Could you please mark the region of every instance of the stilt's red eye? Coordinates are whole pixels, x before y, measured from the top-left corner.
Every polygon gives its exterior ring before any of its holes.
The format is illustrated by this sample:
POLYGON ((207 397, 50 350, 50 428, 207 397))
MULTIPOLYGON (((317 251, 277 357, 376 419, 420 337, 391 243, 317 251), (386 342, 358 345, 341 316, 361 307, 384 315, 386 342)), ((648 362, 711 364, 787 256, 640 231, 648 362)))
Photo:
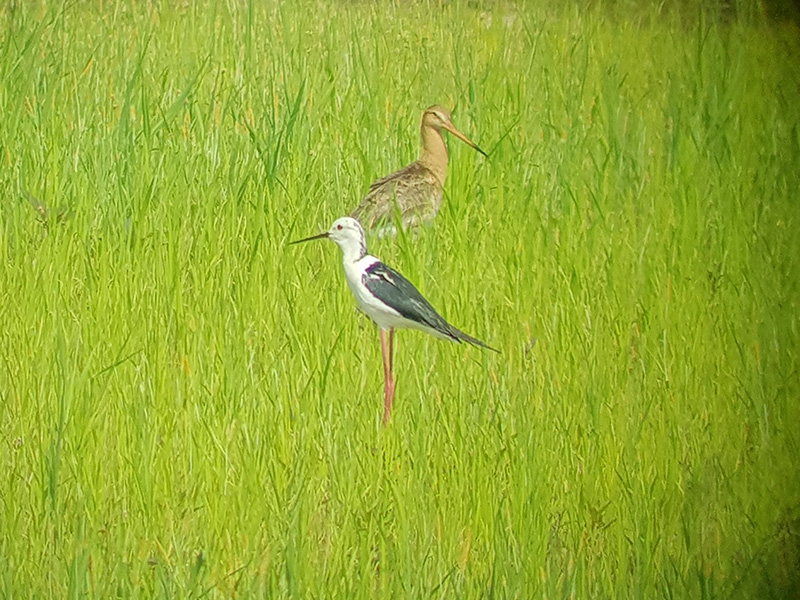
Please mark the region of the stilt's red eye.
POLYGON ((338 225, 337 226, 337 230, 342 230, 342 225, 340 224, 338 225))

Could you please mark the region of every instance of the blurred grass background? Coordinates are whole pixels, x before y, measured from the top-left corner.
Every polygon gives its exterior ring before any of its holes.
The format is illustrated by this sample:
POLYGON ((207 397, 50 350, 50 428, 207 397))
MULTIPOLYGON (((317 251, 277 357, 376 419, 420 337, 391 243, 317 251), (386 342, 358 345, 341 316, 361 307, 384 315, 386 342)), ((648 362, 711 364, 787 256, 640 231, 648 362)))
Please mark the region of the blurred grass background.
POLYGON ((645 3, 347 3, 311 0, 283 3, 201 1, 166 4, 151 2, 9 3, 0 8, 0 400, 0 588, 4 597, 643 597, 792 598, 800 588, 798 337, 800 42, 790 5, 653 5, 645 3), (286 241, 319 231, 355 206, 371 181, 416 157, 420 111, 433 102, 453 108, 454 123, 491 154, 488 160, 453 142, 444 205, 435 225, 417 237, 370 241, 370 250, 406 274, 451 322, 502 350, 498 357, 405 331, 398 335, 396 407, 390 427, 381 428, 381 367, 376 331, 353 307, 333 245, 285 248, 286 241))

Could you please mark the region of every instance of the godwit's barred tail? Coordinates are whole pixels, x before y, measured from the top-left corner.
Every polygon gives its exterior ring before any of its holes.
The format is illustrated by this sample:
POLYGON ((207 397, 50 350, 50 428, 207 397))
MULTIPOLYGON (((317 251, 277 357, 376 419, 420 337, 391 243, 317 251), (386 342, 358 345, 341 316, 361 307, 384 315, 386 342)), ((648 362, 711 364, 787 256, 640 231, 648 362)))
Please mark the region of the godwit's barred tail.
POLYGON ((384 370, 384 422, 389 421, 395 384, 392 373, 393 336, 395 329, 404 328, 416 329, 453 342, 464 342, 498 352, 485 343, 457 329, 446 321, 405 277, 373 256, 367 254, 364 232, 358 221, 350 217, 342 217, 334 222, 329 230, 320 234, 292 242, 292 244, 328 237, 339 246, 342 252, 345 278, 359 309, 379 326, 384 370))
POLYGON ((382 235, 394 233, 395 216, 399 217, 403 228, 412 228, 432 221, 440 208, 448 161, 447 149, 441 131, 447 131, 485 156, 482 150, 452 124, 450 114, 442 107, 434 105, 427 108, 422 115, 420 130, 421 140, 421 150, 419 159, 403 168, 372 183, 367 194, 356 208, 348 215, 358 220, 370 231, 375 231, 382 235))

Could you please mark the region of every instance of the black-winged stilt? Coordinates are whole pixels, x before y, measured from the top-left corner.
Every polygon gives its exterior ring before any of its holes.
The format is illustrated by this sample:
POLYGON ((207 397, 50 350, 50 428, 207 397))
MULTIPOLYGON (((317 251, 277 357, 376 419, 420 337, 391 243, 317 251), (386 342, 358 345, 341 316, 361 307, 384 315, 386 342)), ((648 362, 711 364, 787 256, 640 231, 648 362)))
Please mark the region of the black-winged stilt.
POLYGON ((350 217, 343 217, 336 220, 328 231, 290 243, 294 244, 324 238, 334 241, 342 250, 345 278, 359 309, 379 326, 384 373, 384 423, 389 422, 395 385, 392 372, 393 338, 395 329, 404 328, 416 329, 444 339, 456 342, 465 342, 497 352, 494 348, 454 327, 444 320, 431 305, 405 277, 373 256, 367 254, 364 232, 358 221, 350 217))

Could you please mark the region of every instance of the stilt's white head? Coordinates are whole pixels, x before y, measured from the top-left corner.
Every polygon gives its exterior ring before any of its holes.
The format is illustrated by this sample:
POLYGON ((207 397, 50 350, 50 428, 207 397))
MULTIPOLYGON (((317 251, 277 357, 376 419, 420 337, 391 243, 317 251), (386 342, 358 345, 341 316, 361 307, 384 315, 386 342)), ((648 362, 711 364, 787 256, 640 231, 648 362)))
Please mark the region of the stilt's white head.
POLYGON ((363 245, 365 236, 363 229, 359 222, 355 219, 350 217, 341 217, 335 221, 327 232, 330 239, 341 246, 348 244, 354 243, 363 245))
POLYGON ((306 238, 292 242, 292 244, 309 241, 317 239, 328 238, 336 243, 342 251, 345 261, 356 261, 366 255, 366 250, 365 235, 362 227, 356 219, 349 217, 341 217, 334 222, 328 231, 306 238))

